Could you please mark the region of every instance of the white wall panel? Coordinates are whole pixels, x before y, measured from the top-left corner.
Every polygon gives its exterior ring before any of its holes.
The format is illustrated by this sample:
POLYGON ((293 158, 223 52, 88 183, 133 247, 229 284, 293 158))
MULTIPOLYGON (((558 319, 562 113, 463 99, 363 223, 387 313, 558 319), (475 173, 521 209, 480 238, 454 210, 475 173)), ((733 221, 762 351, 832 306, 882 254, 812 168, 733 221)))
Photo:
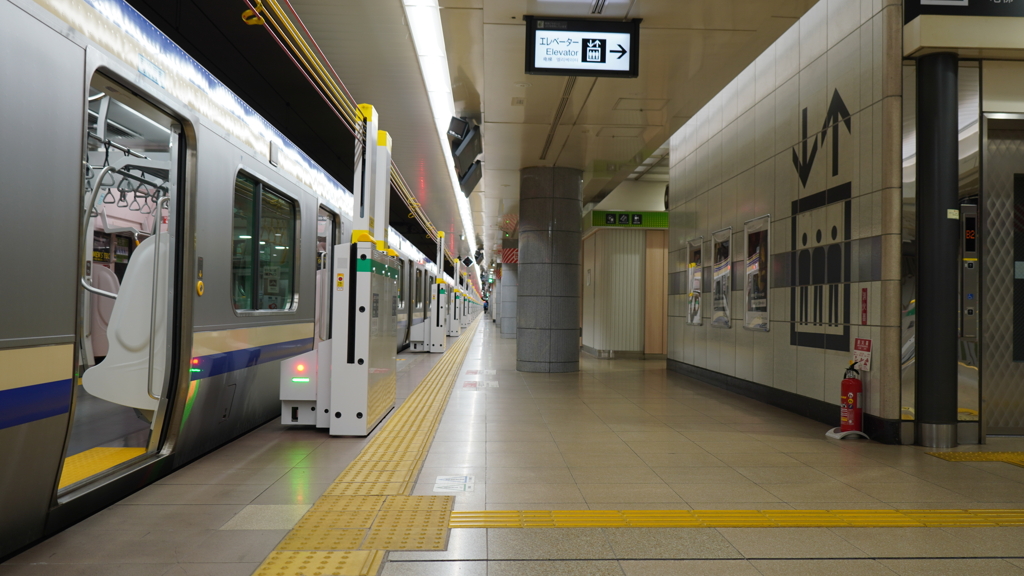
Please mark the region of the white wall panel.
POLYGON ((643 352, 643 345, 645 231, 641 230, 600 230, 594 236, 595 241, 594 320, 593 348, 603 350, 643 352))
MULTIPOLYGON (((679 269, 678 260, 686 241, 727 226, 734 227, 734 265, 742 266, 743 224, 750 219, 771 213, 771 253, 774 264, 782 264, 779 277, 772 277, 771 333, 750 332, 742 328, 743 291, 733 291, 737 320, 729 330, 687 325, 679 314, 682 295, 669 296, 669 355, 673 359, 835 404, 836 368, 849 356, 854 337, 862 333, 859 315, 828 324, 799 323, 790 304, 799 292, 795 272, 796 256, 829 244, 842 245, 854 269, 893 268, 868 247, 899 241, 898 231, 881 229, 882 199, 900 193, 899 137, 902 133, 901 105, 902 15, 897 2, 868 0, 821 0, 673 135, 670 141, 670 273, 679 269), (837 93, 850 116, 833 129, 826 117, 830 108, 835 114, 837 93), (828 195, 849 186, 849 197, 828 195), (809 169, 800 174, 796 158, 809 169)), ((877 285, 882 278, 864 278, 847 271, 839 282, 842 298, 853 298, 857 287, 877 285)), ((898 419, 900 414, 868 398, 869 409, 883 418, 898 419)), ((887 319, 871 313, 867 327, 892 328, 887 319)), ((898 358, 898 348, 878 355, 881 375, 881 358, 898 358)), ((896 381, 875 386, 900 386, 896 381)), ((883 397, 888 390, 871 390, 883 397)), ((852 300, 844 303, 859 312, 852 300)))

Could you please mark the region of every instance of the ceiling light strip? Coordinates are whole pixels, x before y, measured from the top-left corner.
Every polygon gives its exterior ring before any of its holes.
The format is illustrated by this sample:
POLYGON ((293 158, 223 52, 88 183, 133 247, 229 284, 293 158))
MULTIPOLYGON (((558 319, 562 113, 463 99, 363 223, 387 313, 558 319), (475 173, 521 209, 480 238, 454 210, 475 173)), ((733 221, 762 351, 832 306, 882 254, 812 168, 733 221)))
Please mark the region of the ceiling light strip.
MULTIPOLYGON (((290 18, 275 0, 267 0, 266 4, 254 6, 247 0, 248 6, 263 17, 265 27, 314 87, 334 110, 349 130, 355 134, 362 124, 356 103, 295 11, 289 1, 285 0, 293 14, 290 18), (309 39, 316 48, 319 58, 310 48, 304 37, 309 39), (291 21, 293 17, 305 33, 305 37, 299 31, 291 21)), ((392 161, 391 172, 392 183, 407 206, 417 220, 434 240, 438 238, 436 229, 423 211, 421 205, 414 197, 396 165, 392 161)), ((450 260, 454 263, 456 257, 446 250, 450 260)))
MULTIPOLYGON (((455 114, 455 109, 439 7, 436 0, 402 0, 407 24, 410 30, 416 50, 425 87, 427 91, 439 140, 443 150, 447 151, 450 146, 447 135, 447 131, 450 120, 455 114)), ((445 153, 445 161, 452 187, 451 191, 458 207, 464 233, 471 252, 476 249, 477 245, 469 200, 461 191, 452 156, 445 153)), ((479 265, 473 268, 473 275, 479 287, 479 265)))

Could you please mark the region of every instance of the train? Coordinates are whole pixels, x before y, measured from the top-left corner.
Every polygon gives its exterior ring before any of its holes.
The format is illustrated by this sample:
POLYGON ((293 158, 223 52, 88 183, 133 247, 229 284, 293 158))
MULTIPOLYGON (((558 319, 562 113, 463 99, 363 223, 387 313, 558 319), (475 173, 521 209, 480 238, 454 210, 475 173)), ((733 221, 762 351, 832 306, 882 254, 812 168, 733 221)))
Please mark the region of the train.
MULTIPOLYGON (((0 558, 70 525, 279 415, 279 362, 309 350, 330 335, 331 251, 351 229, 352 194, 123 0, 0 0, 0 38, 9 49, 1 51, 0 171, 5 181, 0 243, 5 246, 0 291, 7 299, 0 325, 0 462, 18 474, 0 474, 0 558)), ((439 275, 473 301, 463 278, 453 279, 392 228, 389 244, 400 256, 397 352, 409 347, 412 326, 425 320, 427 291, 439 275)))

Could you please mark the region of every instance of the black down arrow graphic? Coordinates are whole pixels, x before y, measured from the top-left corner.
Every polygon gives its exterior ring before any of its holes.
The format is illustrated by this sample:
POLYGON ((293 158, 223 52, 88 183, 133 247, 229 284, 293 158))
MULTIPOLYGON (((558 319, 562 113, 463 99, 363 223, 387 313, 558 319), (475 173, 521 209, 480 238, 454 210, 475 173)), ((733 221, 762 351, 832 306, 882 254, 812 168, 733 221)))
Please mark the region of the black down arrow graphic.
POLYGON ((797 171, 803 186, 806 187, 809 176, 816 156, 818 143, 816 134, 809 155, 808 154, 808 122, 807 118, 808 114, 808 109, 804 108, 802 112, 802 160, 794 147, 793 152, 793 164, 797 171))
POLYGON ((619 54, 618 58, 616 59, 620 59, 627 53, 626 49, 623 48, 621 44, 618 44, 618 50, 609 50, 610 53, 615 53, 619 54))
POLYGON ((827 112, 821 133, 822 144, 830 128, 832 131, 832 176, 838 176, 839 172, 839 123, 843 122, 849 133, 852 134, 851 115, 837 89, 835 90, 827 112))

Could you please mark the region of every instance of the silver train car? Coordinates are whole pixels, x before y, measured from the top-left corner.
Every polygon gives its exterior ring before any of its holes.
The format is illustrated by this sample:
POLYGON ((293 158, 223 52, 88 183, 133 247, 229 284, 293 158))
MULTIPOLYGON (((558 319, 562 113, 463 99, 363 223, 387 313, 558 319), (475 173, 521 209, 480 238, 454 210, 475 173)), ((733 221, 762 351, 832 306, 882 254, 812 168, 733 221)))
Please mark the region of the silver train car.
MULTIPOLYGON (((122 0, 0 0, 0 76, 0 174, 4 175, 1 243, 5 247, 0 287, 6 303, 0 323, 0 559, 99 510, 253 428, 279 416, 279 361, 312 349, 316 341, 329 338, 332 249, 350 229, 351 194, 122 0)), ((392 246, 402 255, 401 322, 396 349, 408 347, 410 327, 424 319, 426 287, 438 273, 431 261, 392 231, 392 246)))

